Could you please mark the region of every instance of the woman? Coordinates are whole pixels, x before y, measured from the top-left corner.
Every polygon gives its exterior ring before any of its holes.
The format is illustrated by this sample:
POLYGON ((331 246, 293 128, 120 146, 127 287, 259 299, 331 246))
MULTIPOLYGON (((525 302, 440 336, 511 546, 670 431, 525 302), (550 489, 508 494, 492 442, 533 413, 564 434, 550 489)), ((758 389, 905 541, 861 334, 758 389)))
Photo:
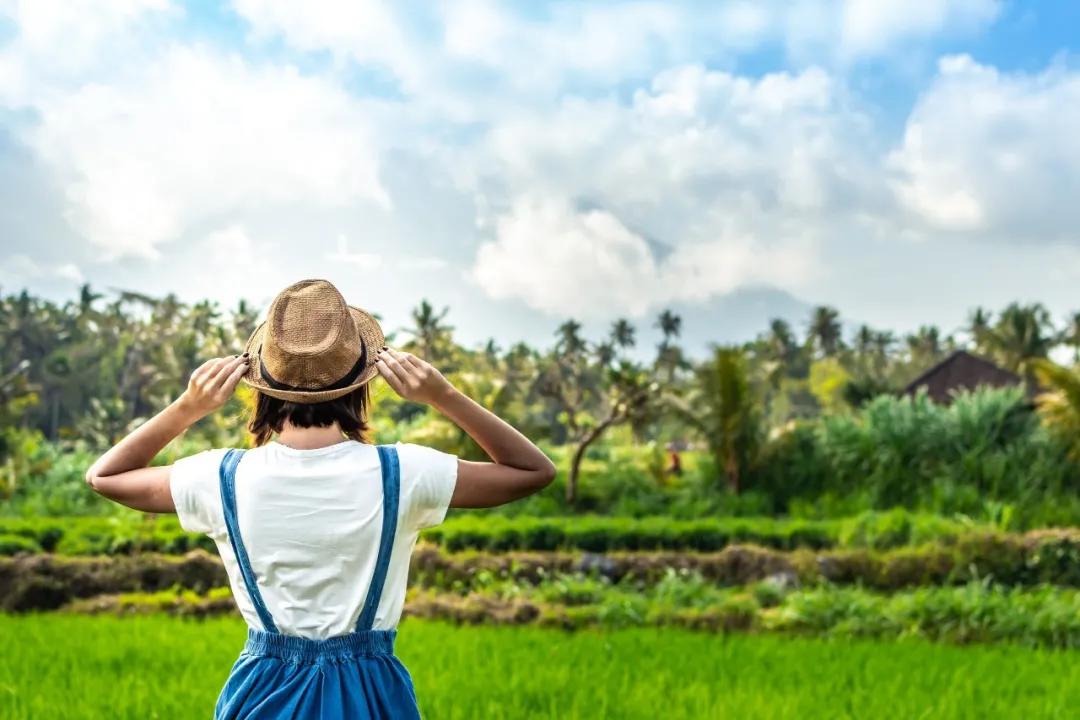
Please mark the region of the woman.
POLYGON ((265 322, 254 331, 242 355, 209 360, 193 373, 187 388, 177 400, 106 452, 87 472, 87 481, 97 493, 140 511, 177 513, 185 530, 209 534, 218 547, 239 608, 249 627, 247 642, 218 699, 215 718, 419 718, 411 677, 392 651, 405 594, 408 564, 419 530, 441 523, 449 506, 474 508, 501 505, 537 492, 551 482, 556 468, 531 441, 457 390, 431 365, 409 354, 386 348, 382 331, 371 314, 349 305, 326 280, 306 280, 288 287, 274 299, 265 322), (486 452, 493 462, 468 462, 426 447, 407 444, 377 447, 364 443, 369 382, 378 374, 406 400, 429 404, 465 430, 486 452), (208 450, 166 467, 146 467, 159 451, 194 422, 223 406, 241 379, 258 392, 250 427, 254 450, 208 450))

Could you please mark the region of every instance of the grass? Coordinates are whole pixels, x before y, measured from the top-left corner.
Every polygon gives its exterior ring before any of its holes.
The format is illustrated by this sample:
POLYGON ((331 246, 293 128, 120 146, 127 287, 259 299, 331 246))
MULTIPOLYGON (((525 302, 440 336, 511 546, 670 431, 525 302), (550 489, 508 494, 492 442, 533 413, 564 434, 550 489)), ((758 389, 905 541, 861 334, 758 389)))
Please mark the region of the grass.
MULTIPOLYGON (((461 627, 408 619, 402 627, 398 652, 412 672, 424 714, 429 718, 808 718, 1066 718, 1080 705, 1080 654, 1030 650, 1012 646, 951 648, 914 641, 887 643, 746 636, 718 636, 670 630, 638 629, 568 633, 536 628, 461 627)), ((0 716, 11 720, 61 718, 183 718, 207 716, 243 640, 243 625, 233 617, 198 622, 155 616, 131 618, 30 615, 0 617, 0 636, 7 640, 0 662, 0 716)))

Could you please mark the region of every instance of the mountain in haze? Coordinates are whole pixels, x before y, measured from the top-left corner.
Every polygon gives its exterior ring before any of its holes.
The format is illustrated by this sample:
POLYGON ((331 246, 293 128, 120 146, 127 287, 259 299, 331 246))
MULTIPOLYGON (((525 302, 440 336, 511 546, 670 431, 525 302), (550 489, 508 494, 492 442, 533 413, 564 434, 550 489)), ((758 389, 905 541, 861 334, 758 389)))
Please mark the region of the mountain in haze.
POLYGON ((711 344, 741 343, 752 339, 767 330, 772 319, 779 318, 788 321, 799 338, 803 336, 814 306, 783 290, 770 287, 751 287, 737 290, 700 304, 677 304, 672 306, 672 310, 683 317, 681 342, 687 353, 694 357, 703 357, 711 344))

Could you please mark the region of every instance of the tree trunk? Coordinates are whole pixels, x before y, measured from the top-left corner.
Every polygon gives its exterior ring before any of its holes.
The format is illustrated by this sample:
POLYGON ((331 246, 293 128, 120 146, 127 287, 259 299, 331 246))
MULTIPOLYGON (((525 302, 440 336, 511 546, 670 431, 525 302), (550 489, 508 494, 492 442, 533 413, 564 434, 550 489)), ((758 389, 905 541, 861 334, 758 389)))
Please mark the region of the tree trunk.
POLYGON ((738 495, 740 491, 740 473, 738 460, 735 454, 730 454, 726 459, 724 466, 730 492, 735 495, 738 495))
POLYGON ((594 442, 612 425, 617 421, 619 415, 611 415, 586 434, 576 448, 572 458, 567 480, 566 491, 566 500, 568 505, 572 505, 576 500, 578 480, 580 472, 580 466, 588 447, 594 442))

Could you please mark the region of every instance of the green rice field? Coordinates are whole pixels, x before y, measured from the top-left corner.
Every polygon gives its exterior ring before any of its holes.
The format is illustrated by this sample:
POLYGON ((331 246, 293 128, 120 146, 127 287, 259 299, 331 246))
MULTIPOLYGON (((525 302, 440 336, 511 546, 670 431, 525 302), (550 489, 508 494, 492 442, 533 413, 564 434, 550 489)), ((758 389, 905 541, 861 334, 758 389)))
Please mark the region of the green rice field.
MULTIPOLYGON (((763 636, 730 636, 657 629, 563 631, 539 628, 459 626, 409 619, 401 626, 399 653, 413 675, 425 718, 1067 718, 1080 706, 1080 653, 1032 650, 1008 645, 958 647, 911 641, 886 643, 763 636)), ((126 618, 50 614, 0 617, 0 717, 10 720, 57 718, 209 718, 216 695, 244 639, 243 624, 233 617, 197 621, 155 616, 126 618)))

